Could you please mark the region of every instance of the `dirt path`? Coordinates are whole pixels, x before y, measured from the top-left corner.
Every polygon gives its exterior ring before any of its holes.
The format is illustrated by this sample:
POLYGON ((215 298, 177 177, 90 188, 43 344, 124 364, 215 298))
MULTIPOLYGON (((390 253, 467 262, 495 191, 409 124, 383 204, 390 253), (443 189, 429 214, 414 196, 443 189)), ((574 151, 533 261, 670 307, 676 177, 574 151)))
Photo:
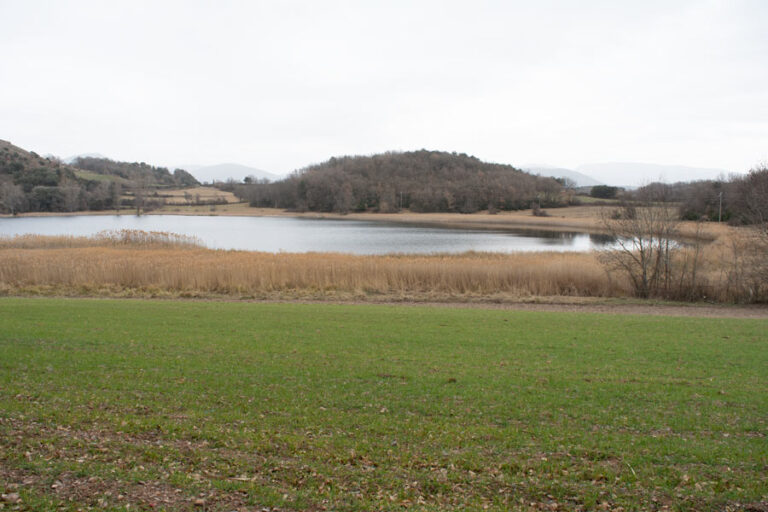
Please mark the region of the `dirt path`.
MULTIPOLYGON (((713 318, 757 319, 768 320, 768 305, 724 305, 712 304, 674 303, 610 302, 605 299, 599 299, 572 297, 543 297, 497 302, 474 300, 437 301, 406 299, 401 300, 390 297, 382 297, 366 299, 352 298, 340 299, 336 297, 326 299, 284 298, 238 299, 224 296, 184 298, 176 297, 159 298, 155 297, 125 297, 105 296, 37 295, 32 298, 51 298, 76 300, 167 301, 192 302, 217 302, 281 304, 379 305, 390 306, 467 309, 584 313, 713 318)), ((15 295, 11 294, 4 297, 31 298, 28 294, 15 295)))
POLYGON ((380 300, 350 300, 346 301, 332 300, 256 300, 251 302, 270 303, 360 305, 389 305, 394 306, 481 309, 556 312, 613 314, 689 317, 719 318, 768 319, 768 306, 761 305, 667 304, 622 303, 618 304, 591 302, 576 298, 571 302, 540 302, 432 302, 380 300))
MULTIPOLYGON (((617 305, 595 304, 523 304, 489 305, 480 306, 485 308, 536 311, 588 313, 619 314, 662 316, 695 317, 724 318, 768 319, 768 307, 734 306, 664 305, 647 305, 635 304, 617 305)), ((468 307, 465 305, 456 305, 460 307, 468 307)))

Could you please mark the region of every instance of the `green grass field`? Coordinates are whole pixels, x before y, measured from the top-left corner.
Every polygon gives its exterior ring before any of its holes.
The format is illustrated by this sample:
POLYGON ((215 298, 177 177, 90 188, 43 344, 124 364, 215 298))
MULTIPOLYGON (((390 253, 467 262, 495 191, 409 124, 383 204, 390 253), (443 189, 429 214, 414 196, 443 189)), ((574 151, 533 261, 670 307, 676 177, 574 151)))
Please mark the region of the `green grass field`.
POLYGON ((768 502, 768 321, 684 318, 417 307, 0 298, 0 485, 5 509, 222 510, 579 510, 735 510, 768 502))

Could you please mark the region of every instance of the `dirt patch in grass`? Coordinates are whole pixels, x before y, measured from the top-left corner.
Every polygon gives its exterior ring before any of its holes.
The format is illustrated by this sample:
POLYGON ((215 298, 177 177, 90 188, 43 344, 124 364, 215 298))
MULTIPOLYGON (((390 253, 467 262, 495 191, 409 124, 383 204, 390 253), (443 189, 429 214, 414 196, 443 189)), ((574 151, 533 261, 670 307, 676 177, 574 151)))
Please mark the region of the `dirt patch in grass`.
MULTIPOLYGON (((209 480, 212 474, 183 461, 197 459, 192 452, 210 449, 208 443, 166 438, 155 432, 129 434, 102 429, 80 430, 59 426, 55 427, 11 418, 0 418, 8 453, 22 454, 30 464, 23 470, 18 462, 0 456, 0 488, 5 496, 5 505, 32 510, 36 502, 46 502, 59 508, 76 503, 77 509, 100 510, 110 507, 137 507, 142 510, 240 510, 279 511, 277 508, 257 507, 248 503, 248 492, 240 490, 225 491, 214 488, 209 480), (171 446, 183 455, 173 462, 177 471, 184 473, 197 483, 196 492, 166 482, 169 476, 166 472, 161 479, 135 479, 130 471, 146 469, 128 456, 128 452, 166 445, 171 446), (113 471, 90 476, 88 469, 58 471, 52 467, 36 468, 34 462, 51 461, 60 464, 88 463, 88 461, 111 465, 113 471)), ((148 470, 160 470, 166 461, 160 461, 151 468, 152 463, 144 462, 148 470)))

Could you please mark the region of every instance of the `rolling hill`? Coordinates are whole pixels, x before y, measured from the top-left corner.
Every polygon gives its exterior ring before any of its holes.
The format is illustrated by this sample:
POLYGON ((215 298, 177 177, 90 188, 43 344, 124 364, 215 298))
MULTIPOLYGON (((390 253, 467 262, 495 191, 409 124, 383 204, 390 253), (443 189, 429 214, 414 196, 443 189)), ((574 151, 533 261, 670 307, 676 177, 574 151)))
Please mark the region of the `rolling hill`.
POLYGON ((185 171, 178 169, 171 174, 166 168, 153 166, 143 163, 116 162, 105 158, 78 157, 70 165, 55 157, 44 157, 14 145, 8 141, 0 140, 0 211, 13 214, 28 211, 65 212, 88 210, 103 210, 127 205, 140 196, 145 196, 154 189, 192 187, 200 184, 195 178, 185 171), (123 197, 124 191, 132 194, 128 201, 123 197))
POLYGON ((253 205, 326 212, 367 211, 390 212, 405 208, 421 212, 434 212, 438 211, 469 213, 480 210, 507 210, 529 208, 533 202, 541 206, 556 206, 563 203, 562 186, 552 178, 534 176, 509 165, 487 163, 466 154, 421 150, 409 152, 390 152, 369 156, 351 156, 335 157, 323 163, 307 167, 282 180, 273 183, 237 186, 234 191, 253 205))

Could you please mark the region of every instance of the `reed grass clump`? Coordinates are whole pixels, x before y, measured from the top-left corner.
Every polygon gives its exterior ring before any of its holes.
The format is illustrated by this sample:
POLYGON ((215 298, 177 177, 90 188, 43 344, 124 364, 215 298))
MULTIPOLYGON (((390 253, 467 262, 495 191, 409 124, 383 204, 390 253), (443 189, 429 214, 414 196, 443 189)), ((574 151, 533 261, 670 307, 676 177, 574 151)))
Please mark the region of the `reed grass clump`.
POLYGON ((91 236, 79 236, 63 235, 51 236, 28 234, 12 236, 0 236, 0 249, 43 249, 66 248, 119 247, 129 247, 133 249, 178 249, 199 248, 203 247, 202 241, 197 237, 167 232, 135 230, 125 229, 121 230, 105 230, 91 236))

